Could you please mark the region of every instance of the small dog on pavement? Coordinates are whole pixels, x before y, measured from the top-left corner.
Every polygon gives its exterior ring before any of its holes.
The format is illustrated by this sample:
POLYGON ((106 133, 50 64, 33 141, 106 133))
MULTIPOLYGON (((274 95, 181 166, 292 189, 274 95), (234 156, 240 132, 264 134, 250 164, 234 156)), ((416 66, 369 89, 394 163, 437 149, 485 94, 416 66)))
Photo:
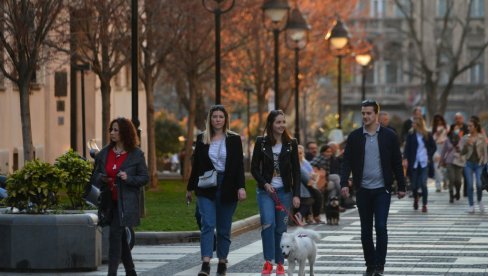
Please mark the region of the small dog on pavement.
POLYGON ((329 199, 329 203, 326 207, 325 212, 327 223, 327 224, 332 225, 338 225, 339 223, 340 213, 339 200, 337 196, 334 196, 329 199))
POLYGON ((299 265, 299 276, 305 276, 305 267, 307 259, 310 267, 310 275, 314 275, 313 269, 316 258, 317 253, 316 242, 320 240, 320 235, 314 231, 306 229, 299 229, 292 233, 283 233, 280 245, 282 252, 283 256, 288 260, 288 276, 292 276, 294 271, 296 261, 299 265))

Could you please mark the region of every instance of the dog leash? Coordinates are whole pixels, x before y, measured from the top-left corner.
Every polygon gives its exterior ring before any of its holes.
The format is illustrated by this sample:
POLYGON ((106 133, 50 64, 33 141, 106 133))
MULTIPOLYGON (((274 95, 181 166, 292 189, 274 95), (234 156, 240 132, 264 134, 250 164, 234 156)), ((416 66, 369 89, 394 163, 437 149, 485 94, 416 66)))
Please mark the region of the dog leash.
POLYGON ((303 226, 303 223, 300 223, 290 212, 281 202, 278 197, 275 191, 271 193, 271 197, 275 203, 275 209, 279 211, 283 211, 292 219, 295 224, 299 226, 303 226))

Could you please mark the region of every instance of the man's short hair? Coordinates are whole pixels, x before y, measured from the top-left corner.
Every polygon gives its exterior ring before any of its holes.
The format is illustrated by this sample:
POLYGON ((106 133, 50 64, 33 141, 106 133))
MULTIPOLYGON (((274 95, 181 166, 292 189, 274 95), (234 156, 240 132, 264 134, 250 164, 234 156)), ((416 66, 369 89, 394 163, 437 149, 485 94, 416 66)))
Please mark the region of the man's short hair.
POLYGON ((374 100, 370 99, 365 99, 367 100, 362 101, 361 106, 364 107, 372 106, 374 108, 374 112, 377 114, 379 113, 380 109, 380 107, 378 103, 374 100))
POLYGON ((309 146, 309 145, 314 144, 318 144, 314 141, 308 141, 306 144, 306 148, 310 147, 309 146))

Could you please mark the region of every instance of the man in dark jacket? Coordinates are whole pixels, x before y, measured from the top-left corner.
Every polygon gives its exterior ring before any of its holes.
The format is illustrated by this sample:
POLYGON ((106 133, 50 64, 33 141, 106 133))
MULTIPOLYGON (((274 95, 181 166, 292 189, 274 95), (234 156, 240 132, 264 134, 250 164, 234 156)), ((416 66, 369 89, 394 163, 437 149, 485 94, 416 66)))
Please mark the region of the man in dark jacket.
POLYGON ((398 181, 398 198, 403 198, 405 194, 405 181, 403 171, 401 154, 397 136, 394 132, 379 125, 378 120, 379 105, 373 100, 362 101, 362 112, 363 127, 356 129, 348 136, 341 172, 341 191, 343 196, 349 196, 348 178, 352 171, 353 183, 356 190, 356 201, 360 217, 361 227, 361 240, 367 269, 364 275, 383 275, 388 243, 387 221, 391 197, 391 189, 394 178, 398 181), (375 247, 373 240, 373 217, 376 231, 377 242, 375 247))

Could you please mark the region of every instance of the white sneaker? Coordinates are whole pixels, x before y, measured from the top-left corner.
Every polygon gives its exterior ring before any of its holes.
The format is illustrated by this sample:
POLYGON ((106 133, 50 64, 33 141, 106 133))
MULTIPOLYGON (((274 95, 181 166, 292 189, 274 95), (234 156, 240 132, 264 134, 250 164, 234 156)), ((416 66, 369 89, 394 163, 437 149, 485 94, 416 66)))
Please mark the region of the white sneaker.
POLYGON ((469 213, 474 213, 475 211, 474 206, 469 206, 468 210, 466 211, 469 213))
POLYGON ((480 211, 482 214, 485 210, 485 208, 483 202, 479 201, 481 202, 478 202, 480 211))

